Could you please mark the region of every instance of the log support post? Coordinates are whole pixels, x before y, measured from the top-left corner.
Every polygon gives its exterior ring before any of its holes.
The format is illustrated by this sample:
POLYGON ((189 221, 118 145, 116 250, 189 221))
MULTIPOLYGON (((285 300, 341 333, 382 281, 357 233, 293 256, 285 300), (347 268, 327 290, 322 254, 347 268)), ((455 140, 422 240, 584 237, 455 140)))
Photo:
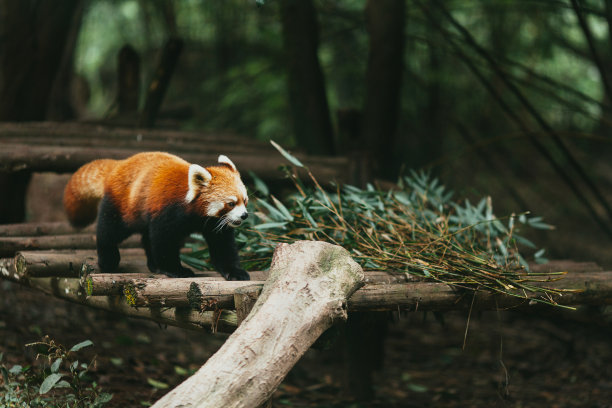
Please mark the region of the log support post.
POLYGON ((336 322, 347 319, 346 300, 362 284, 364 277, 361 267, 352 260, 348 252, 341 247, 321 242, 301 241, 290 245, 282 244, 277 247, 272 262, 269 278, 251 312, 237 329, 199 371, 157 402, 153 407, 257 407, 266 402, 289 371, 321 334, 336 322))

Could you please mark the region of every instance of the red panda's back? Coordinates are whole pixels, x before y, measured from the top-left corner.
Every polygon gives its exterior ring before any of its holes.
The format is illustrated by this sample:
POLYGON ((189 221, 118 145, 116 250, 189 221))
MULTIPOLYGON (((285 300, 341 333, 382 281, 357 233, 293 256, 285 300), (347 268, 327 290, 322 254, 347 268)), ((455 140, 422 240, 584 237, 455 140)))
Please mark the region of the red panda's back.
POLYGON ((178 157, 167 153, 157 152, 139 153, 120 162, 107 177, 105 190, 109 197, 118 208, 125 222, 129 224, 145 220, 150 215, 154 216, 167 206, 183 200, 187 193, 187 183, 189 163, 178 157))

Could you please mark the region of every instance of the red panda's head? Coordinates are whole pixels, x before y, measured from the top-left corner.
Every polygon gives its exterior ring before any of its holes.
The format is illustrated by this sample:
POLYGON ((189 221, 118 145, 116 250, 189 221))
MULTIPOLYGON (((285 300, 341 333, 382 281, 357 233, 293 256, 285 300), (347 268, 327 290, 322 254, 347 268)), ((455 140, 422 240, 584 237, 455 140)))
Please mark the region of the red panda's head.
POLYGON ((218 165, 204 168, 196 164, 190 164, 188 178, 188 189, 185 201, 191 205, 194 210, 203 216, 215 217, 220 218, 220 227, 227 225, 234 227, 238 226, 249 216, 246 207, 248 200, 247 192, 236 167, 227 156, 220 155, 218 159, 218 165))

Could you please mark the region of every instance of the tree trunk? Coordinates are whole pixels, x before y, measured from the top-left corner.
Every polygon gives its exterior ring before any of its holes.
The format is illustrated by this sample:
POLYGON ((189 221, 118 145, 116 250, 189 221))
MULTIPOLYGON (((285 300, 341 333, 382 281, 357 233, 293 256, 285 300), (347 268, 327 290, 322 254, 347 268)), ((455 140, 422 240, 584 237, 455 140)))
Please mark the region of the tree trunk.
POLYGON ((321 242, 302 241, 291 245, 280 244, 276 249, 270 270, 270 277, 252 311, 238 328, 200 370, 156 403, 153 407, 257 407, 268 399, 292 367, 321 334, 336 321, 346 319, 346 299, 356 290, 363 280, 363 273, 344 248, 321 242))
POLYGON ((121 49, 118 56, 118 110, 120 115, 134 113, 138 111, 140 92, 140 84, 141 80, 140 71, 140 57, 132 45, 126 44, 121 49))
MULTIPOLYGON (((52 87, 57 78, 58 71, 66 52, 73 53, 66 45, 74 20, 74 15, 81 9, 79 0, 69 0, 58 2, 53 0, 27 1, 0 0, 0 121, 28 121, 45 119, 52 87)), ((31 175, 29 171, 24 170, 13 174, 0 174, 0 189, 4 196, 0 203, 0 223, 22 222, 25 218, 25 194, 31 175)))
POLYGON ((397 122, 400 106, 400 95, 403 67, 405 0, 368 0, 365 10, 370 42, 366 82, 366 99, 364 108, 362 129, 364 142, 372 155, 370 163, 374 174, 386 178, 396 177, 399 164, 398 158, 393 154, 396 143, 396 134, 397 122))
POLYGON ((0 90, 0 121, 29 121, 45 119, 48 99, 65 51, 65 45, 71 29, 74 15, 79 9, 80 0, 69 0, 58 2, 53 0, 25 1, 0 0, 0 90))
POLYGON ((164 98, 175 68, 183 48, 183 40, 179 38, 170 38, 165 44, 157 67, 152 80, 148 88, 147 94, 140 122, 140 127, 153 127, 156 118, 164 98))
POLYGON ((331 155, 335 153, 332 127, 326 94, 325 82, 318 58, 318 25, 315 8, 311 0, 281 0, 280 5, 281 19, 287 67, 289 95, 295 135, 299 146, 303 148, 310 154, 331 155))

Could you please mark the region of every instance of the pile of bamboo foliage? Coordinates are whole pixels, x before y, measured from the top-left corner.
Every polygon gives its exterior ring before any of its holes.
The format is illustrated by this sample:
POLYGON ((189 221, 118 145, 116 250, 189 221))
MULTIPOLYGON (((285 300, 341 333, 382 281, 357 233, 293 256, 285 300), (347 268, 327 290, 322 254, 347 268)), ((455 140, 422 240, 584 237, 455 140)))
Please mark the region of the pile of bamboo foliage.
MULTIPOLYGON (((266 268, 274 248, 280 242, 294 242, 298 240, 320 240, 343 246, 366 270, 389 270, 402 271, 408 274, 469 289, 487 289, 517 296, 527 296, 527 292, 539 292, 542 296, 538 298, 546 302, 553 290, 535 283, 551 279, 551 273, 542 274, 531 272, 519 248, 528 249, 535 255, 535 261, 544 263, 543 250, 539 250, 529 241, 518 234, 520 228, 528 227, 548 229, 552 228, 537 217, 522 214, 499 218, 494 215, 491 200, 488 196, 474 206, 467 200, 461 203, 452 200, 452 194, 440 183, 426 174, 413 172, 400 180, 396 189, 383 191, 370 185, 363 189, 348 185, 336 186, 332 189, 324 189, 302 163, 279 146, 275 146, 293 166, 285 168, 287 174, 294 181, 296 192, 284 203, 269 193, 265 184, 254 176, 258 197, 254 202, 248 227, 240 230, 238 236, 247 270, 266 268), (296 168, 305 169, 310 178, 306 183, 297 176, 296 168)), ((182 259, 195 267, 209 268, 207 249, 197 243, 192 245, 193 252, 182 259)))

